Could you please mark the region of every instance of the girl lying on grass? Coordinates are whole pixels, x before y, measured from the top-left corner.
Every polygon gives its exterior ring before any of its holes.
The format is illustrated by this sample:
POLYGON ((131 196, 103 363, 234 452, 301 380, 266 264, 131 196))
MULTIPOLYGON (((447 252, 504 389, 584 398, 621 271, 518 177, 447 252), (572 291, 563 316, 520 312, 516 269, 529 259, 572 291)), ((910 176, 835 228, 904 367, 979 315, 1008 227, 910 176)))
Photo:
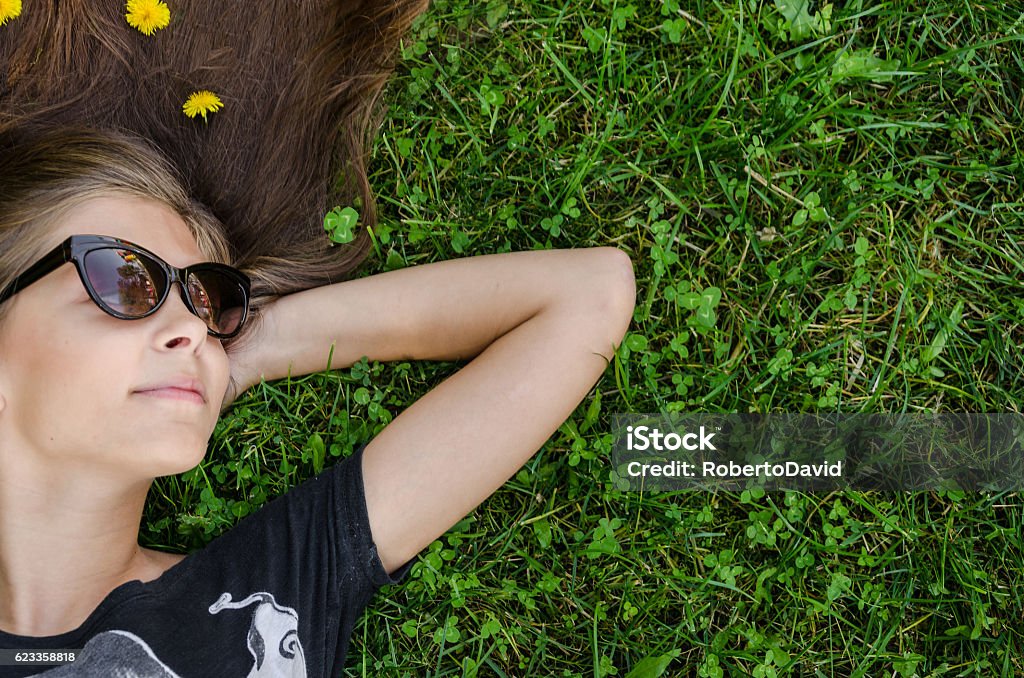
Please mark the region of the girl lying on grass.
POLYGON ((85 28, 70 25, 69 3, 37 3, 47 16, 4 35, 0 53, 7 65, 0 136, 0 650, 17 650, 22 663, 0 667, 0 676, 231 676, 340 676, 352 627, 378 587, 402 579, 415 555, 502 485, 570 415, 604 371, 632 316, 634 284, 629 258, 614 248, 518 252, 445 261, 340 282, 365 258, 365 239, 335 250, 315 233, 328 204, 362 195, 372 224, 372 207, 362 163, 371 102, 383 85, 387 62, 363 63, 360 55, 391 48, 421 3, 326 5, 328 16, 292 16, 287 26, 271 32, 274 5, 222 47, 210 41, 221 12, 185 4, 180 24, 205 26, 161 51, 129 34, 118 38, 122 16, 91 16, 85 28), (323 371, 332 352, 331 368, 347 367, 360 360, 463 360, 465 366, 400 414, 348 458, 262 507, 204 548, 184 556, 139 547, 138 539, 145 499, 154 478, 188 471, 202 460, 219 415, 241 392, 262 381, 323 371), (225 85, 225 110, 179 134, 159 104, 203 69, 182 65, 201 53, 232 66, 236 86, 225 85), (159 77, 140 88, 135 56, 146 49, 159 77), (337 56, 341 36, 368 40, 337 56), (66 50, 40 49, 43 38, 60 37, 66 50), (82 90, 114 96, 98 109, 82 90), (99 46, 87 62, 73 60, 77 50, 99 46), (332 193, 332 171, 347 177, 332 193), (261 72, 271 85, 254 88, 261 72))

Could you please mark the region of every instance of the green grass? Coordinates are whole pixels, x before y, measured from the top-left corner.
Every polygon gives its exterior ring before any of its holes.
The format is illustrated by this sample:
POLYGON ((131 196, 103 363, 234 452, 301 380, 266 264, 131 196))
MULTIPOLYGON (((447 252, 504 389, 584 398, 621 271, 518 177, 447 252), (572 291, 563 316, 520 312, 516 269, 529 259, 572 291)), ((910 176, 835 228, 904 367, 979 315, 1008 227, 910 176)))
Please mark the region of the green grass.
MULTIPOLYGON (((351 676, 1024 676, 1024 503, 1019 493, 626 493, 609 482, 611 413, 674 411, 802 412, 1023 411, 1024 398, 1024 201, 1021 197, 1024 88, 1024 17, 1010 2, 817 2, 788 21, 776 2, 480 2, 436 0, 415 31, 386 97, 390 110, 374 150, 373 177, 381 214, 371 272, 463 256, 515 250, 615 245, 632 255, 639 299, 631 332, 596 390, 514 479, 425 553, 403 585, 381 591, 353 638, 348 664, 351 676), (720 291, 718 302, 695 308, 688 292, 720 291)), ((444 363, 373 364, 261 386, 244 395, 219 426, 207 461, 194 472, 158 482, 142 528, 146 544, 184 550, 201 545, 265 501, 368 439, 458 366, 444 363)))

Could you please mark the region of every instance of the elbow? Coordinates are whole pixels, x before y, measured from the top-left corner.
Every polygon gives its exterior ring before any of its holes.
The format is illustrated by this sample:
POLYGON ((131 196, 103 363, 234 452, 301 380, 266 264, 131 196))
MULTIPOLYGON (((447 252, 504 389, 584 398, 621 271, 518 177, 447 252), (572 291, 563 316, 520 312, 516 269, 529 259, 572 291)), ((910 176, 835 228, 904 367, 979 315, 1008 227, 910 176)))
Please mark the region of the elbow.
POLYGON ((600 354, 607 362, 612 360, 633 319, 637 291, 632 261, 626 253, 614 247, 605 246, 561 251, 558 255, 563 257, 559 274, 566 284, 553 298, 549 311, 557 317, 562 338, 586 345, 588 352, 600 354))
POLYGON ((605 338, 612 342, 616 347, 620 344, 632 321, 636 302, 636 282, 632 260, 625 252, 614 247, 595 247, 595 255, 600 256, 600 264, 602 284, 597 298, 602 327, 607 334, 605 338))
POLYGON ((602 250, 606 250, 606 256, 610 259, 609 266, 611 278, 612 295, 627 317, 631 319, 636 303, 636 284, 633 263, 628 254, 621 250, 613 247, 603 247, 602 250))

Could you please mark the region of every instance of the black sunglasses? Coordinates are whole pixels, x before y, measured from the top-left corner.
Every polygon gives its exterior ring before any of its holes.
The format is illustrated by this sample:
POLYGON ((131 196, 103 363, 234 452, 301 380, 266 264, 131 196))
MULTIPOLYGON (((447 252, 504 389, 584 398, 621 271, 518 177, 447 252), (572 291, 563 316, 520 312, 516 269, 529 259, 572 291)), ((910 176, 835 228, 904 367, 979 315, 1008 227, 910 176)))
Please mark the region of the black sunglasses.
POLYGON ((73 262, 90 297, 103 311, 118 319, 139 319, 154 314, 167 299, 172 284, 177 281, 181 288, 181 297, 189 311, 204 321, 210 335, 223 339, 236 336, 248 316, 250 293, 250 280, 244 273, 224 264, 210 262, 179 268, 171 266, 151 252, 132 243, 112 237, 92 235, 72 235, 25 271, 0 293, 0 303, 68 262, 73 262))

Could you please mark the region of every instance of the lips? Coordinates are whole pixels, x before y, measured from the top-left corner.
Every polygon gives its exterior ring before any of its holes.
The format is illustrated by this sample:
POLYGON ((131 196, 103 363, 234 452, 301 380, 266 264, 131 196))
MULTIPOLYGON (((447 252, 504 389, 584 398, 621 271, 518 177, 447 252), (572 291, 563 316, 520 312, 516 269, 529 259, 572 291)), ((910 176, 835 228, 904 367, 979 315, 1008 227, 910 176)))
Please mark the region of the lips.
POLYGON ((173 378, 136 389, 134 393, 147 396, 178 400, 185 400, 205 404, 206 400, 205 388, 200 380, 195 378, 185 376, 173 378))

